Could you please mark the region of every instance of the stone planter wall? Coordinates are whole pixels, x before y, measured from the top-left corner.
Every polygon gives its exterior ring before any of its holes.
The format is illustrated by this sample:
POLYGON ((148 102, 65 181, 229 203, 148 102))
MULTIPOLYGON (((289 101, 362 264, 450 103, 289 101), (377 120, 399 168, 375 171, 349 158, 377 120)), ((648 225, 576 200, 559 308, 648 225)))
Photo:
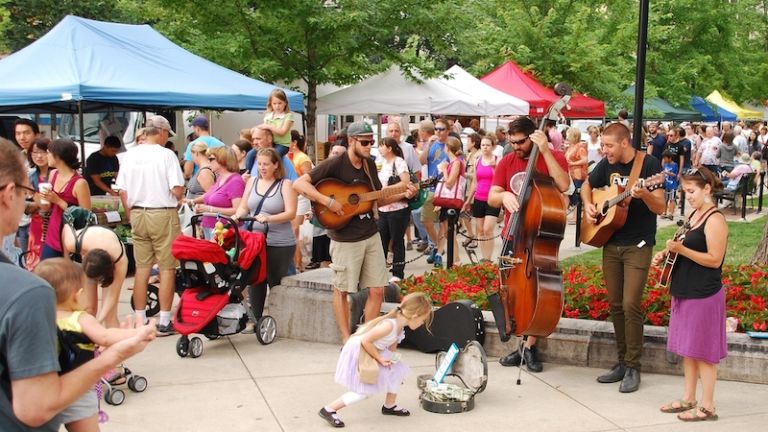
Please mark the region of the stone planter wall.
MULTIPOLYGON (((331 285, 332 271, 328 269, 319 269, 283 279, 283 284, 271 291, 269 298, 269 313, 277 320, 278 336, 293 339, 327 343, 341 343, 340 335, 333 315, 331 285)), ((613 329, 611 322, 603 322, 562 318, 555 332, 547 338, 539 340, 539 351, 543 360, 547 362, 608 369, 616 362, 613 329)), ((768 366, 768 340, 753 339, 744 334, 730 333, 728 337, 728 357, 718 366, 718 379, 768 384, 768 375, 764 372, 768 366)), ((648 372, 682 375, 682 366, 676 357, 665 352, 667 327, 645 326, 642 370, 648 372)), ((491 312, 484 312, 486 335, 484 346, 489 356, 496 357, 505 355, 517 346, 514 339, 506 343, 501 343, 491 312)), ((381 310, 388 310, 393 306, 385 304, 381 310)))

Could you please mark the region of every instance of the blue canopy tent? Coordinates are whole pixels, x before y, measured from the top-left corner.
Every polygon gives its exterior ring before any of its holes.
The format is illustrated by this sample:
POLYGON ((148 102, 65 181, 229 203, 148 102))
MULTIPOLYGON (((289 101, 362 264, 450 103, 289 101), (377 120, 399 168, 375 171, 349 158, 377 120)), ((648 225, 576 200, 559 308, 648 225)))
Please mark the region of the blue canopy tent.
MULTIPOLYGON (((271 91, 277 87, 242 75, 193 54, 176 45, 147 25, 131 25, 96 21, 68 15, 45 35, 25 48, 0 61, 0 112, 28 113, 41 112, 74 113, 105 111, 112 109, 139 110, 175 110, 187 108, 222 110, 264 110, 271 91)), ((304 112, 303 97, 301 93, 286 90, 291 111, 304 112)))
POLYGON ((711 104, 701 97, 697 96, 693 96, 689 102, 689 105, 694 109, 702 113, 702 120, 706 122, 734 121, 737 119, 737 115, 716 105, 711 104))

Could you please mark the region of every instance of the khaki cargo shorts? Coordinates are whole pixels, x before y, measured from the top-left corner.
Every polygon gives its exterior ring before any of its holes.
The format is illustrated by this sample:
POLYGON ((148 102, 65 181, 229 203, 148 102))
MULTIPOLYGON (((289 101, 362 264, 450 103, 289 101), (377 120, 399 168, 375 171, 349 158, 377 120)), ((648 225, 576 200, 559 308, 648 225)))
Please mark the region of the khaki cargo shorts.
POLYGON ((133 208, 130 217, 132 229, 132 234, 134 249, 134 256, 137 268, 146 268, 158 264, 159 270, 168 270, 175 269, 179 264, 171 252, 171 244, 180 233, 180 223, 177 209, 139 209, 133 208))
POLYGON ((352 293, 357 292, 359 288, 382 287, 387 285, 387 274, 386 263, 380 236, 378 232, 366 240, 355 242, 338 242, 331 239, 330 246, 330 253, 332 260, 330 267, 334 272, 334 287, 340 291, 352 293))

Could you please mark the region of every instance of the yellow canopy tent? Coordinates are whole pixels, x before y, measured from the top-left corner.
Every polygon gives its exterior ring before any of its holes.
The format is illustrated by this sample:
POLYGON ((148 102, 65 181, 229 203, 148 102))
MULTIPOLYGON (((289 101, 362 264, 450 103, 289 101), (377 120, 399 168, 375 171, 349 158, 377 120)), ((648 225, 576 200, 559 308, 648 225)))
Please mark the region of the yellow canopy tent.
POLYGON ((736 114, 738 119, 753 120, 763 120, 764 116, 763 112, 758 111, 751 109, 745 108, 739 105, 734 101, 716 90, 715 90, 704 99, 726 110, 736 114))

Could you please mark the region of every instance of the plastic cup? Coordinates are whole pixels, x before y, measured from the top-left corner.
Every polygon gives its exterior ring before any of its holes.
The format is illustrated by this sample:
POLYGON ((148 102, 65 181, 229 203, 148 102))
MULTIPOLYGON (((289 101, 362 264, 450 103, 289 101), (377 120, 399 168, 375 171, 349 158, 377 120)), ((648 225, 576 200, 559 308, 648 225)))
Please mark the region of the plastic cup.
MULTIPOLYGON (((39 191, 42 193, 47 193, 51 191, 52 189, 52 184, 44 182, 39 184, 39 191)), ((40 200, 42 204, 49 204, 49 201, 43 198, 40 199, 42 200, 40 200)))

